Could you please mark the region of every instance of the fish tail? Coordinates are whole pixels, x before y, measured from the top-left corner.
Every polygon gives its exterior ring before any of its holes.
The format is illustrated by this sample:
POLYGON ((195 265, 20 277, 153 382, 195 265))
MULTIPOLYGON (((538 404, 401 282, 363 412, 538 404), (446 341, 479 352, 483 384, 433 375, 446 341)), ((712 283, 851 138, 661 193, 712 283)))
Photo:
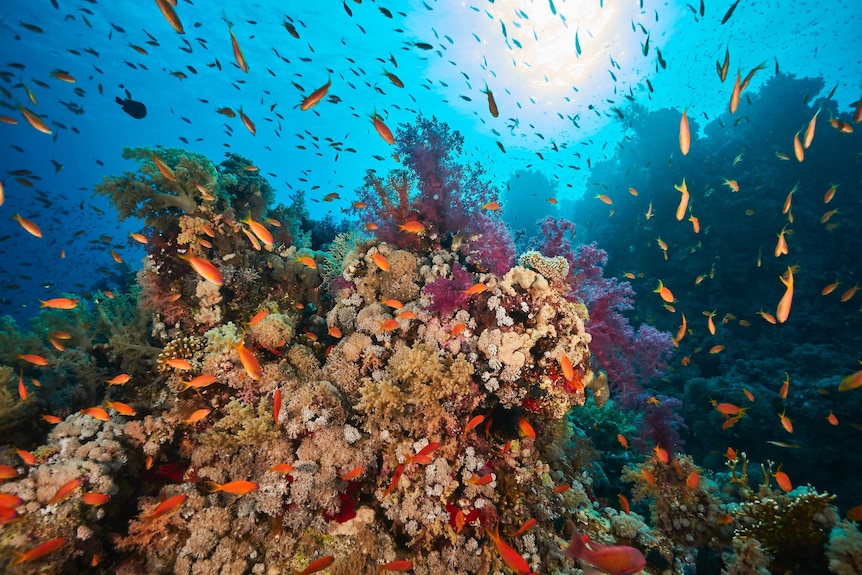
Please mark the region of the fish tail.
POLYGON ((123 100, 119 97, 115 97, 115 102, 120 105, 122 105, 124 104, 124 100, 123 100))
POLYGON ((565 551, 564 555, 571 558, 580 558, 585 550, 586 549, 582 539, 582 536, 572 521, 568 521, 572 532, 570 544, 565 551))

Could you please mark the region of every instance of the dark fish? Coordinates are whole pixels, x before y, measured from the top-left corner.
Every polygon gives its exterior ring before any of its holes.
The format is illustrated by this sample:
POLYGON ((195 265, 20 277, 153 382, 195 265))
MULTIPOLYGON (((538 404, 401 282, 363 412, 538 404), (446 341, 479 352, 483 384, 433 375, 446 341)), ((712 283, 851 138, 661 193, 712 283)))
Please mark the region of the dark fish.
POLYGON ((116 103, 120 105, 124 111, 132 117, 138 119, 143 119, 147 114, 146 106, 142 103, 131 99, 131 95, 128 90, 125 90, 126 97, 125 101, 119 97, 115 98, 116 103))
POLYGON ((722 25, 726 23, 731 17, 735 10, 740 0, 736 0, 730 7, 725 14, 721 22, 722 25))

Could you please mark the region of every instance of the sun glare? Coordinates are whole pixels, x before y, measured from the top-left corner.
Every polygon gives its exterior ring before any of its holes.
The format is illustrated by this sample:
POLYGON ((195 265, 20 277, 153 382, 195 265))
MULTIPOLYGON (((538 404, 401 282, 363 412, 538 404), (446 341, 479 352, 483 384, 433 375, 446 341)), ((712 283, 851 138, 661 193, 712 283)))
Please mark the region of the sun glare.
POLYGON ((623 95, 646 91, 644 79, 651 72, 649 59, 643 57, 644 42, 649 36, 653 49, 664 39, 665 23, 656 21, 653 14, 639 9, 637 2, 564 1, 536 0, 498 0, 480 7, 465 3, 455 19, 415 21, 413 28, 419 37, 426 37, 430 28, 444 47, 452 46, 440 54, 442 58, 429 58, 429 77, 438 78, 438 89, 449 104, 474 114, 483 96, 476 94, 486 83, 494 93, 503 118, 516 118, 538 129, 565 129, 558 122, 596 127, 603 125, 614 115, 610 107, 622 105, 623 95), (452 98, 455 87, 460 98, 452 98))

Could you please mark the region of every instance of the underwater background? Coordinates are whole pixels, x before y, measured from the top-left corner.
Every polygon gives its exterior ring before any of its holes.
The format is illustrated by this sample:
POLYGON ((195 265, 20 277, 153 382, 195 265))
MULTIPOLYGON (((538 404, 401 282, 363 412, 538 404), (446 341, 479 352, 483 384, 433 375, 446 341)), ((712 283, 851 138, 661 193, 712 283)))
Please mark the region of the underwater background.
POLYGON ((862 170, 862 61, 858 2, 582 0, 229 2, 8 0, 0 10, 0 433, 0 568, 11 573, 513 573, 862 573, 862 446, 862 259, 859 254, 862 170))

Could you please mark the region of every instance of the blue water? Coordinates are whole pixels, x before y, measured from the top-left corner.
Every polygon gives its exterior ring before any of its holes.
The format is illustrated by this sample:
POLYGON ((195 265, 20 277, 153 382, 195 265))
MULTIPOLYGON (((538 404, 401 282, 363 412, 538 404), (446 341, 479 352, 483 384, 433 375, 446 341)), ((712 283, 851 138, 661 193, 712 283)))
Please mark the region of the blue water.
POLYGON ((726 25, 719 22, 730 3, 707 1, 703 19, 684 3, 633 2, 555 2, 555 16, 548 2, 405 3, 341 2, 302 3, 285 10, 282 3, 180 3, 177 11, 187 33, 178 35, 161 15, 155 2, 56 2, 11 0, 2 7, 4 114, 20 120, 18 126, 0 125, 4 152, 0 157, 6 200, 2 209, 10 216, 18 211, 43 227, 44 239, 31 238, 6 216, 0 219, 4 276, 1 311, 21 319, 30 315, 35 299, 89 288, 119 271, 108 250, 115 245, 132 268, 143 253, 130 247, 125 235, 136 228, 134 221, 119 226, 104 198, 91 198, 91 189, 105 176, 131 167, 120 158, 121 146, 182 146, 218 159, 229 149, 252 159, 272 180, 282 202, 298 190, 306 190, 312 218, 346 209, 363 172, 389 153, 368 118, 376 109, 391 126, 413 119, 417 111, 440 117, 466 134, 466 154, 483 162, 502 185, 517 168, 543 170, 560 183, 559 208, 546 208, 577 220, 570 203, 583 194, 587 156, 593 164, 610 155, 624 125, 610 108, 624 106, 629 93, 648 109, 689 107, 693 116, 715 116, 727 106, 731 84, 719 84, 713 65, 731 47, 731 73, 768 60, 769 67, 752 81, 752 92, 772 74, 773 58, 792 74, 824 78, 825 91, 837 84, 835 98, 844 106, 858 97, 854 24, 862 9, 850 0, 830 3, 828 10, 816 2, 741 2, 726 25), (23 102, 46 118, 54 133, 53 137, 32 130, 14 107, 23 102), (148 107, 147 117, 139 121, 125 114, 113 101, 126 90, 148 107), (305 113, 298 109, 300 100, 331 77, 330 100, 305 113), (242 108, 258 127, 254 137, 238 121, 215 113, 218 107, 242 108), (235 64, 225 17, 229 20, 250 68, 246 75, 235 64), (491 119, 482 90, 486 82, 495 95, 501 116, 491 119), (38 177, 33 188, 21 186, 8 171, 29 170, 38 177), (77 83, 67 84, 49 76, 54 69, 69 71, 77 83), (396 88, 382 73, 384 68, 402 79, 405 88, 396 88), (329 192, 337 192, 342 200, 316 204, 329 192), (40 104, 28 103, 22 83, 30 88, 40 104), (650 51, 643 57, 644 28, 649 32, 650 51), (290 36, 282 22, 292 22, 300 38, 290 36), (657 49, 668 63, 665 70, 657 65, 657 49), (20 22, 39 26, 45 33, 28 31, 20 22), (60 103, 71 103, 84 111, 77 115, 60 103), (432 50, 416 48, 417 41, 431 44, 432 50), (148 51, 141 56, 130 43, 148 51), (52 160, 64 167, 57 173, 52 160))

